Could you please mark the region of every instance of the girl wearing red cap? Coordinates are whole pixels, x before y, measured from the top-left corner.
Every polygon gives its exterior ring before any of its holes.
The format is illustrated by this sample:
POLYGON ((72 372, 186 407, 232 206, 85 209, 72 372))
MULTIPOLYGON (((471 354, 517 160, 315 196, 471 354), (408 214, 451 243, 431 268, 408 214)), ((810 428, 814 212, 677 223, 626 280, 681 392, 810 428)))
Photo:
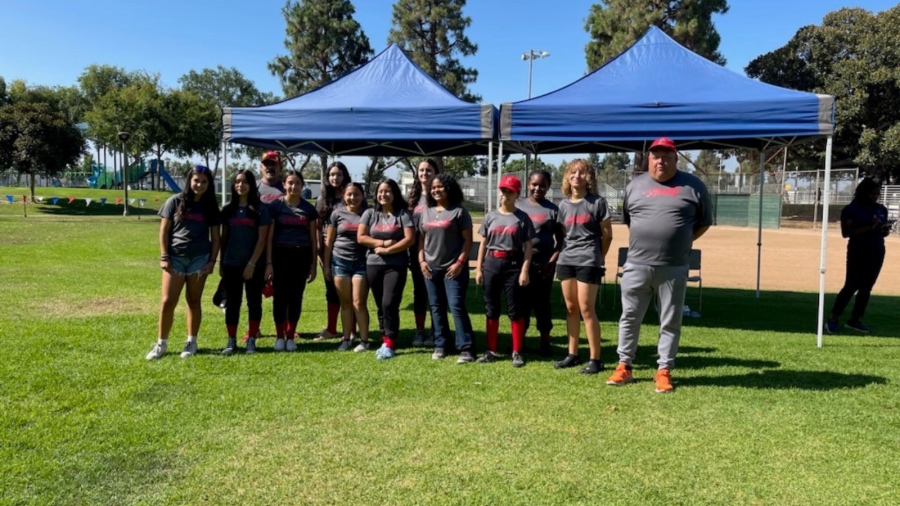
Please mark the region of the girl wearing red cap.
MULTIPOLYGON (((426 315, 429 311, 429 299, 424 277, 418 262, 418 244, 415 244, 412 249, 413 254, 410 255, 410 271, 413 284, 413 306, 416 328, 413 347, 433 347, 435 334, 433 320, 430 331, 426 331, 425 326, 426 315)), ((417 229, 422 214, 428 206, 426 185, 430 179, 441 172, 439 166, 433 159, 428 158, 423 160, 418 164, 416 174, 417 181, 413 184, 407 198, 407 206, 413 217, 417 229)))
POLYGON ((276 329, 275 351, 296 351, 295 335, 302 308, 302 303, 306 284, 313 281, 316 276, 317 237, 319 233, 319 218, 314 206, 301 198, 301 193, 305 183, 302 174, 298 171, 291 170, 286 173, 284 181, 286 195, 270 204, 269 209, 273 222, 273 228, 267 250, 268 262, 271 266, 271 271, 274 291, 273 304, 273 317, 276 329))
POLYGON ((251 170, 241 169, 234 175, 230 202, 222 209, 222 243, 220 263, 220 274, 226 288, 226 301, 225 316, 228 339, 222 354, 231 356, 237 349, 237 328, 239 321, 243 292, 246 291, 249 325, 245 338, 247 342, 247 353, 253 353, 262 315, 262 292, 265 266, 264 257, 271 221, 267 205, 261 203, 254 174, 251 170))
POLYGON ((515 206, 522 186, 517 176, 507 175, 500 180, 498 196, 499 208, 486 214, 479 231, 483 239, 479 247, 476 271, 476 283, 485 287, 484 294, 486 321, 487 350, 477 362, 488 363, 498 360, 497 349, 501 293, 505 294, 512 331, 512 366, 520 367, 524 366, 523 353, 527 314, 525 302, 526 288, 529 283, 529 272, 532 255, 532 239, 534 235, 534 228, 531 220, 526 213, 515 206))
POLYGON ((369 288, 366 276, 366 249, 358 243, 358 230, 365 200, 363 187, 357 183, 350 183, 345 187, 342 207, 333 210, 327 228, 323 269, 323 277, 332 280, 340 301, 340 309, 343 331, 342 339, 338 349, 343 352, 351 349, 353 340, 351 332, 354 325, 354 319, 358 323, 361 342, 354 351, 361 352, 369 349, 368 333, 369 321, 367 298, 369 288))
POLYGON ((567 165, 563 178, 562 191, 566 198, 559 204, 559 220, 566 232, 558 261, 557 276, 560 280, 566 305, 566 321, 568 337, 568 356, 553 365, 557 368, 568 368, 582 364, 578 353, 580 326, 583 318, 590 349, 590 361, 580 372, 584 374, 597 374, 604 368, 600 358, 600 328, 595 306, 599 285, 605 270, 604 261, 612 240, 612 229, 606 200, 597 194, 597 185, 593 168, 585 159, 575 159, 567 165))
POLYGON ((440 174, 428 180, 426 187, 426 195, 428 206, 422 213, 418 223, 419 237, 418 259, 420 271, 424 277, 431 308, 432 321, 435 327, 435 348, 431 358, 438 361, 446 356, 446 341, 450 332, 447 314, 448 307, 453 316, 455 328, 455 345, 460 354, 456 363, 461 364, 472 362, 475 354, 471 321, 465 302, 469 284, 468 259, 472 243, 472 222, 470 214, 463 206, 463 193, 455 178, 446 174, 440 174))
POLYGON ((180 358, 192 357, 197 351, 197 336, 202 321, 201 300, 207 276, 213 271, 219 248, 219 211, 212 186, 212 177, 208 168, 198 164, 186 176, 187 183, 181 193, 170 197, 159 211, 161 218, 159 234, 160 264, 162 271, 162 297, 158 325, 158 341, 146 356, 148 360, 158 359, 166 354, 169 334, 173 323, 174 312, 182 291, 186 287, 188 337, 180 358))

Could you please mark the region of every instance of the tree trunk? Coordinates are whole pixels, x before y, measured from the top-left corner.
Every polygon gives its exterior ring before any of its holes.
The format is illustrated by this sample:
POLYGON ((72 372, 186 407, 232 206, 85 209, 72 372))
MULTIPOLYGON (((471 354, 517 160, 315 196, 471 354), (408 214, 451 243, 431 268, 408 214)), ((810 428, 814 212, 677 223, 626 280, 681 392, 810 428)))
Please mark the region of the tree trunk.
POLYGON ((34 202, 35 198, 35 173, 31 173, 30 176, 30 192, 32 204, 34 202))
POLYGON ((327 178, 328 162, 328 155, 320 155, 320 163, 321 167, 320 172, 320 187, 323 187, 325 182, 327 178))

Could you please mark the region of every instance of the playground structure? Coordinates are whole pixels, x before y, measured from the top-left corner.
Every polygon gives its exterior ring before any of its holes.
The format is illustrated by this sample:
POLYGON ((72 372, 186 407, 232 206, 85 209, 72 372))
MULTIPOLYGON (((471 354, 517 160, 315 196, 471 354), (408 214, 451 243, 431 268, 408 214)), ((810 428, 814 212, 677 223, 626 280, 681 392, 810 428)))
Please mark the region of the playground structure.
MULTIPOLYGON (((127 182, 131 188, 137 187, 145 177, 150 176, 158 172, 163 181, 169 186, 172 191, 177 192, 181 191, 180 187, 165 169, 164 162, 159 160, 153 159, 147 164, 144 160, 140 160, 126 167, 124 172, 127 176, 127 182)), ((87 185, 91 188, 100 189, 106 189, 121 188, 122 182, 122 171, 108 171, 105 166, 94 163, 92 163, 92 175, 86 178, 87 185)))

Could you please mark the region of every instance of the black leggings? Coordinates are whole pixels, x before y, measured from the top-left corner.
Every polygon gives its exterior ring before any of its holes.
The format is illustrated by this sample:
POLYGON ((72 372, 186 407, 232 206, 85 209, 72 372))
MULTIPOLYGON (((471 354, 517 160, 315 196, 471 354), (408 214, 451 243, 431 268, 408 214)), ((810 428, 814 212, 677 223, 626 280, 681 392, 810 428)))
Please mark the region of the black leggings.
POLYGON ((377 313, 380 330, 383 336, 393 339, 398 338, 400 322, 399 310, 407 278, 407 266, 367 265, 367 277, 375 303, 378 309, 377 313))
POLYGON ((225 284, 226 296, 225 321, 226 325, 238 325, 240 318, 240 309, 242 304, 243 292, 246 291, 249 320, 260 322, 262 315, 262 292, 264 269, 260 269, 258 264, 250 281, 243 278, 244 266, 223 265, 223 279, 225 284))
POLYGON ((430 304, 428 294, 425 283, 425 279, 418 261, 418 253, 413 254, 412 251, 418 251, 417 249, 411 250, 409 267, 413 285, 413 308, 414 314, 423 314, 428 313, 430 304))
POLYGON ((864 316, 871 294, 872 289, 879 275, 883 264, 885 253, 883 249, 874 251, 852 249, 848 248, 846 275, 845 282, 834 303, 831 316, 840 317, 855 292, 857 295, 851 315, 851 321, 857 321, 864 316))
POLYGON ((516 320, 527 315, 525 311, 524 302, 525 289, 519 285, 519 278, 521 271, 521 259, 498 258, 489 256, 484 261, 483 273, 484 279, 484 290, 485 314, 488 319, 499 319, 501 312, 501 294, 505 292, 509 319, 516 320))
POLYGON ((536 327, 541 334, 546 334, 550 333, 553 327, 552 318, 552 309, 551 296, 553 288, 553 279, 554 273, 550 272, 547 276, 543 276, 543 268, 545 264, 532 264, 529 275, 530 277, 530 282, 526 289, 527 297, 524 297, 525 312, 525 317, 530 320, 530 317, 533 312, 535 319, 536 327))
POLYGON ((273 319, 276 325, 287 321, 294 324, 298 321, 301 313, 303 296, 310 271, 311 253, 310 248, 299 248, 280 246, 276 245, 273 250, 273 286, 274 290, 273 305, 273 319))

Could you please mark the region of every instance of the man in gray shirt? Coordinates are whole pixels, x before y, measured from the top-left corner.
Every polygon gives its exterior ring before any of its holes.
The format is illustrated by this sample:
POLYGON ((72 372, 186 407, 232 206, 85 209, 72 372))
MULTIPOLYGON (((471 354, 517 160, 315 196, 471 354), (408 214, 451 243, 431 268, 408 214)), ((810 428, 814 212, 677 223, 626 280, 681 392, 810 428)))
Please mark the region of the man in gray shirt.
POLYGON ((711 201, 705 185, 697 177, 677 170, 677 152, 673 141, 663 136, 652 143, 648 157, 648 172, 637 177, 627 186, 623 206, 623 220, 630 230, 628 257, 622 274, 622 315, 620 320, 618 353, 620 362, 615 372, 607 379, 607 384, 620 386, 633 380, 631 368, 637 349, 641 323, 654 294, 658 296, 660 325, 658 370, 654 378, 657 393, 670 393, 673 389, 670 372, 673 367, 679 343, 690 253, 694 241, 704 234, 712 223, 711 201))

